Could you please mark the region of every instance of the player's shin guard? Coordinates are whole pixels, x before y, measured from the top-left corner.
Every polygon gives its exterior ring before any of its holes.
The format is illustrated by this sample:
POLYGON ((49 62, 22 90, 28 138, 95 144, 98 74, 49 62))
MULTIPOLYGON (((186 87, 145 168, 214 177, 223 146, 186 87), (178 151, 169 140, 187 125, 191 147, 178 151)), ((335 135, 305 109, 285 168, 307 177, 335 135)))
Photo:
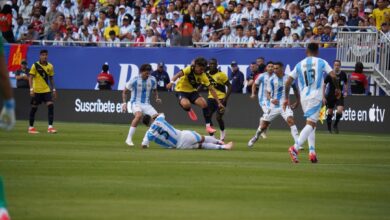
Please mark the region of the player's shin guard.
POLYGON ((302 146, 308 138, 308 137, 314 129, 312 126, 307 124, 302 130, 299 136, 298 141, 294 146, 295 150, 298 151, 300 146, 302 146))
POLYGON ((333 115, 328 114, 326 119, 327 123, 327 125, 328 131, 332 131, 331 130, 332 119, 333 115))
POLYGON ((216 118, 219 125, 220 130, 223 131, 225 130, 225 125, 221 115, 217 115, 217 118, 216 118))
POLYGON ((48 108, 48 122, 49 126, 52 126, 53 125, 54 117, 54 106, 55 105, 51 104, 47 106, 48 108))
POLYGON ((309 153, 314 153, 315 151, 315 133, 316 129, 315 127, 308 137, 309 153))
POLYGON ((334 126, 337 126, 342 116, 342 113, 336 113, 336 118, 334 126))
POLYGON ((35 115, 37 111, 38 107, 36 106, 32 107, 31 108, 29 118, 29 123, 30 127, 33 127, 35 119, 35 115))
POLYGON ((211 124, 211 115, 209 110, 207 106, 206 108, 203 108, 202 110, 206 125, 207 124, 211 124))

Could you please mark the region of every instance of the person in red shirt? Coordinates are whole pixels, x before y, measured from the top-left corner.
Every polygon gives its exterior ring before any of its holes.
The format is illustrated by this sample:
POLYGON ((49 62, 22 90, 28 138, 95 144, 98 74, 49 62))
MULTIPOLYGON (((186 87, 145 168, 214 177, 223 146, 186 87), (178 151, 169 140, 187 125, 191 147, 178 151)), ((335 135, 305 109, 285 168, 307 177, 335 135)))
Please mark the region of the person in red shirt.
POLYGON ((2 11, 1 9, 0 18, 0 28, 3 36, 5 40, 9 43, 15 43, 14 34, 13 36, 12 27, 12 7, 9 5, 4 5, 2 11))
POLYGON ((368 81, 366 76, 363 72, 364 67, 363 63, 359 62, 358 61, 355 65, 355 71, 351 74, 350 78, 351 92, 353 94, 366 94, 368 87, 368 81))
POLYGON ((113 77, 109 72, 109 67, 108 63, 105 63, 102 67, 102 71, 100 74, 99 73, 97 78, 98 86, 99 90, 111 90, 113 85, 114 85, 114 81, 113 77))
POLYGON ((145 43, 145 38, 143 34, 142 34, 140 29, 138 28, 137 27, 134 31, 134 32, 136 35, 134 47, 143 47, 145 46, 144 41, 145 43))

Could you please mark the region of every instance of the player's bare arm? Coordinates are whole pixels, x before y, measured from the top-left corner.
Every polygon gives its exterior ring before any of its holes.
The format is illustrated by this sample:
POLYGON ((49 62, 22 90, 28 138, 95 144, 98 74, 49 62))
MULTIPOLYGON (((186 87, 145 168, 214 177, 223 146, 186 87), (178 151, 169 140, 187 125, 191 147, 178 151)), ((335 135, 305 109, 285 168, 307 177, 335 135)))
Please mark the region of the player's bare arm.
POLYGON ((157 89, 154 89, 153 91, 155 95, 155 99, 156 103, 161 104, 162 102, 162 101, 159 97, 159 95, 157 89))
POLYGON ((296 98, 296 102, 292 104, 291 104, 290 108, 291 106, 291 109, 295 109, 299 106, 300 102, 300 94, 298 89, 296 85, 294 84, 292 84, 292 89, 293 87, 294 94, 296 98))
POLYGON ((35 94, 33 88, 33 78, 34 76, 33 75, 29 75, 29 80, 30 94, 31 97, 34 97, 35 94))
POLYGON ((256 84, 254 83, 253 82, 252 87, 251 92, 252 90, 251 95, 251 96, 249 97, 254 98, 256 97, 255 93, 256 89, 256 84))
POLYGON ((290 76, 289 76, 286 82, 285 87, 285 100, 282 106, 283 108, 284 111, 289 103, 289 94, 292 83, 294 79, 290 76))
POLYGON ((127 112, 127 94, 130 93, 130 90, 126 89, 128 88, 123 88, 125 89, 122 91, 122 112, 127 112))
POLYGON ((170 90, 175 81, 185 75, 184 74, 182 71, 178 72, 177 74, 172 77, 171 82, 166 85, 168 86, 166 86, 168 90, 170 90))
POLYGON ((51 85, 51 89, 53 97, 53 100, 56 100, 57 98, 57 93, 55 88, 54 77, 52 76, 50 76, 49 79, 51 85))

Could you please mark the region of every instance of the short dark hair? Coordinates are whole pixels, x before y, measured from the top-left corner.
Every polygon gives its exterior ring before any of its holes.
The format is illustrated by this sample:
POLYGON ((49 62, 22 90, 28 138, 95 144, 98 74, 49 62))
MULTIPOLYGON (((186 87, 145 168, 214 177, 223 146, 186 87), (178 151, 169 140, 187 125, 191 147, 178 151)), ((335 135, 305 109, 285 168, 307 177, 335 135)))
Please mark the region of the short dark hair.
POLYGON ((335 61, 334 59, 334 63, 338 62, 338 64, 339 62, 341 66, 341 61, 336 59, 335 61))
POLYGON ((242 25, 238 25, 237 24, 236 29, 240 29, 243 30, 243 26, 242 25))
POLYGON ((210 63, 214 63, 218 64, 218 62, 216 58, 211 58, 209 61, 209 65, 210 63))
POLYGON ((364 66, 363 63, 358 61, 357 63, 356 61, 355 68, 355 73, 363 73, 364 66))
POLYGON ((266 64, 266 65, 273 64, 275 64, 271 61, 268 61, 266 64))
POLYGON ((309 43, 307 47, 307 50, 312 53, 317 53, 319 49, 319 45, 316 43, 309 43))
POLYGON ((140 68, 140 72, 149 71, 153 70, 152 69, 151 65, 149 64, 142 64, 140 68))
POLYGON ((205 58, 201 57, 197 57, 194 61, 194 64, 199 66, 206 67, 207 65, 207 60, 205 58))
POLYGON ((44 54, 42 53, 48 54, 48 50, 44 49, 43 48, 40 52, 40 54, 44 54))
POLYGON ((283 67, 284 65, 282 62, 278 61, 279 62, 275 62, 274 65, 279 65, 277 66, 283 67))
POLYGON ((260 59, 265 60, 265 58, 263 57, 259 57, 256 59, 260 59))

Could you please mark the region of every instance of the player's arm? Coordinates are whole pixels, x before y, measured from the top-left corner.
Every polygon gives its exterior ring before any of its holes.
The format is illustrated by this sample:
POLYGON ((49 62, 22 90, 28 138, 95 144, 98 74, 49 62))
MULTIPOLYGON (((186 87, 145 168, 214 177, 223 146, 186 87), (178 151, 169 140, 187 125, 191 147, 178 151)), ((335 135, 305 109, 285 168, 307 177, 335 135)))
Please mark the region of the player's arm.
POLYGON ((345 98, 348 94, 348 81, 346 77, 344 80, 344 86, 343 88, 344 92, 343 90, 343 95, 345 98))
POLYGON ((180 71, 175 75, 173 76, 170 82, 171 83, 168 83, 166 87, 167 87, 168 90, 170 90, 175 81, 183 76, 184 76, 184 74, 182 70, 180 71))
POLYGON ((256 83, 253 83, 251 87, 252 87, 251 90, 251 96, 249 97, 254 98, 255 98, 256 94, 255 96, 256 87, 256 83))
POLYGON ((284 111, 289 103, 289 95, 291 86, 294 79, 293 77, 289 76, 286 82, 285 87, 285 100, 282 106, 283 108, 284 111))
POLYGON ((295 83, 293 84, 292 85, 292 89, 293 87, 294 94, 296 98, 296 102, 291 105, 291 108, 294 109, 298 107, 300 103, 300 94, 298 89, 295 83))
POLYGON ((122 110, 123 112, 127 112, 127 98, 129 93, 130 95, 130 90, 125 87, 123 91, 122 92, 122 110))
POLYGON ((225 98, 223 100, 223 104, 226 106, 228 100, 231 94, 232 90, 232 86, 229 80, 228 79, 225 83, 225 85, 227 88, 227 90, 225 98))
POLYGON ((54 101, 57 97, 57 93, 55 87, 54 78, 53 76, 49 76, 49 80, 51 85, 51 89, 53 96, 54 101))
POLYGON ((157 89, 153 89, 153 91, 155 95, 155 99, 156 103, 160 103, 158 104, 162 103, 162 101, 159 97, 158 90, 157 89))
POLYGON ((217 102, 218 103, 218 107, 220 108, 224 108, 224 106, 218 98, 217 94, 214 87, 210 84, 209 85, 207 88, 209 89, 210 93, 217 102))

